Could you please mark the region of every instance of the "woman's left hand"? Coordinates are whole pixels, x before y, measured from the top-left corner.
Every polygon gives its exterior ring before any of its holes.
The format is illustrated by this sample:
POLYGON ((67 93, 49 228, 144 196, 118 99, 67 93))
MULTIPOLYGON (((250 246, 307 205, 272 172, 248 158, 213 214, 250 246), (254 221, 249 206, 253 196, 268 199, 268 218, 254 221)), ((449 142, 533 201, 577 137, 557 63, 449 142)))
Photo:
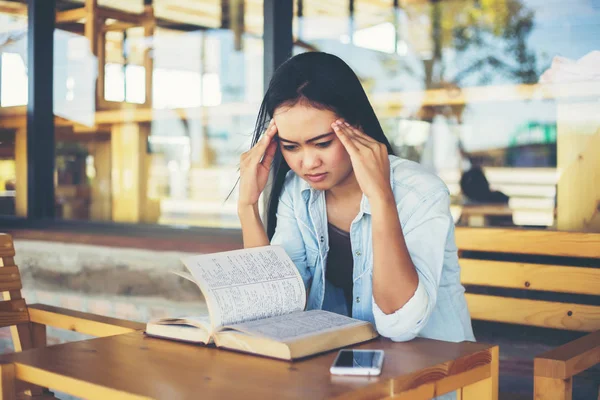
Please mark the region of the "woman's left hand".
POLYGON ((385 198, 393 196, 390 183, 390 170, 387 147, 382 143, 378 142, 341 119, 332 124, 335 133, 342 143, 349 154, 355 175, 359 185, 363 193, 369 200, 385 198))

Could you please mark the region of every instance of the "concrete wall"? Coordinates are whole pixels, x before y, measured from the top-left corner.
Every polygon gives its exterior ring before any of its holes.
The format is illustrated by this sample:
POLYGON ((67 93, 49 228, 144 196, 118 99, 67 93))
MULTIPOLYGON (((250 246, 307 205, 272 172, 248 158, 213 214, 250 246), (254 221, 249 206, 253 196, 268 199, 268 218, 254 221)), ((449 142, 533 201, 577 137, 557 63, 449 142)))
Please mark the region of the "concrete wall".
MULTIPOLYGON (((186 270, 179 259, 192 253, 158 251, 29 240, 15 240, 16 261, 21 273, 23 284, 22 294, 28 304, 41 303, 113 317, 145 322, 152 318, 168 316, 196 315, 206 313, 206 305, 199 289, 192 283, 169 272, 173 270, 186 270)), ((48 340, 51 344, 72 340, 78 340, 86 336, 76 333, 48 328, 48 340)), ((0 336, 4 352, 11 348, 8 331, 2 329, 0 336)))

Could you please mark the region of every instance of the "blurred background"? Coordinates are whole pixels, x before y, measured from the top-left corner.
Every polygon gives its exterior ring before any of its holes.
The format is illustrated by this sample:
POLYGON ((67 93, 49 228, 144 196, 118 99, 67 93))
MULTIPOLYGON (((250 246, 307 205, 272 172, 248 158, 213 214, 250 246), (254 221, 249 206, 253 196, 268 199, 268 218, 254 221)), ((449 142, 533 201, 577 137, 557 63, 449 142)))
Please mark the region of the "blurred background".
MULTIPOLYGON (((600 231, 600 216, 597 210, 598 192, 584 188, 589 172, 598 166, 572 159, 597 127, 600 57, 591 53, 600 47, 600 4, 593 0, 550 1, 530 0, 375 0, 301 1, 294 1, 292 54, 315 50, 333 53, 347 61, 359 76, 398 155, 427 165, 447 182, 453 196, 453 214, 458 225, 512 225, 567 230, 600 231), (545 84, 539 82, 543 72, 549 71, 545 84), (552 67, 556 57, 567 60, 552 67), (577 197, 568 193, 579 186, 577 197), (587 54, 589 62, 576 63, 587 54)), ((98 0, 95 12, 77 0, 57 0, 53 39, 54 185, 56 219, 227 228, 240 228, 236 213, 236 191, 225 201, 236 181, 239 154, 247 149, 264 86, 263 61, 263 3, 259 0, 157 0, 150 6, 139 0, 98 0), (90 29, 90 11, 97 21, 90 29)), ((27 3, 0 0, 0 214, 27 217, 26 107, 28 102, 27 3)))
MULTIPOLYGON (((264 0, 0 0, 0 229, 13 234, 28 303, 40 302, 146 322, 148 318, 204 312, 205 307, 198 289, 167 271, 181 268, 181 255, 240 248, 241 238, 236 209, 239 154, 248 149, 260 102, 272 70, 288 56, 309 51, 326 51, 342 57, 358 75, 398 156, 422 163, 446 182, 452 195, 452 212, 457 226, 488 226, 600 233, 600 0, 264 0), (291 21, 281 20, 283 3, 294 7, 291 21)), ((77 334, 48 332, 51 341, 69 340, 77 334)), ((528 351, 538 353, 546 347, 529 344, 528 351)), ((522 393, 531 390, 531 379, 523 381, 522 393)))

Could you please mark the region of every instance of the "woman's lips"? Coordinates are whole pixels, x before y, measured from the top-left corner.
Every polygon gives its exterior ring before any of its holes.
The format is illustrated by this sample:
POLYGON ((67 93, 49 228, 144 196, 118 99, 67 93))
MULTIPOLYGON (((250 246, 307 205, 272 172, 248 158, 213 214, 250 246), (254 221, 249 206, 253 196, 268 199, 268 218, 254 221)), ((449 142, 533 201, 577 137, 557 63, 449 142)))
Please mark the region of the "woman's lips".
POLYGON ((324 173, 320 174, 306 175, 307 179, 311 181, 312 182, 319 182, 325 179, 327 174, 328 173, 324 173))

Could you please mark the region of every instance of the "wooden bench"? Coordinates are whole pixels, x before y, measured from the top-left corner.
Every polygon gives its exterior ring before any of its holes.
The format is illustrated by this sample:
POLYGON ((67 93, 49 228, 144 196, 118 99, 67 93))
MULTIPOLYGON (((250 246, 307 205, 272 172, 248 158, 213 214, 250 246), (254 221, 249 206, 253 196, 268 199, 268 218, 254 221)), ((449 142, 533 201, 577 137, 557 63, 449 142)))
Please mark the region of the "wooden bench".
MULTIPOLYGON (((19 270, 14 261, 15 252, 13 241, 10 235, 0 233, 0 291, 3 295, 3 301, 0 301, 0 327, 10 327, 14 347, 17 352, 34 348, 46 346, 46 325, 100 337, 115 335, 143 330, 146 326, 141 323, 107 317, 41 304, 27 305, 21 294, 22 283, 19 270)), ((53 395, 43 388, 30 385, 23 385, 16 387, 9 385, 1 385, 0 399, 13 398, 22 392, 37 399, 54 399, 53 395)), ((8 366, 0 365, 0 382, 10 382, 15 371, 12 365, 8 366)), ((29 398, 24 395, 18 398, 29 398)))
POLYGON ((468 290, 466 296, 472 319, 488 321, 593 333, 536 357, 534 361, 534 388, 536 400, 551 399, 571 399, 572 377, 600 362, 600 306, 553 300, 559 293, 577 295, 600 296, 600 234, 531 230, 482 228, 459 228, 455 229, 461 268, 461 280, 468 290), (519 298, 508 295, 473 293, 477 287, 510 289, 514 293, 517 289, 527 292, 549 292, 558 294, 548 299, 519 298), (523 261, 523 257, 533 257, 534 261, 523 261), (583 266, 565 265, 570 264, 587 264, 583 266))

